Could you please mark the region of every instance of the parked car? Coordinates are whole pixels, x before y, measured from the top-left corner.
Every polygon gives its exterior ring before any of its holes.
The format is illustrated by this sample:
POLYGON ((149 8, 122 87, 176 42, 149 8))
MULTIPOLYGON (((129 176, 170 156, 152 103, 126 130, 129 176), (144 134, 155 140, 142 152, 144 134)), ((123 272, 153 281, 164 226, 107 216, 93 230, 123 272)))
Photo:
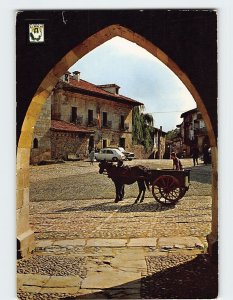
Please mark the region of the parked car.
POLYGON ((135 159, 135 154, 131 152, 127 152, 123 147, 119 147, 116 149, 119 149, 125 156, 127 160, 130 160, 135 159))
POLYGON ((125 156, 119 149, 115 148, 103 148, 97 153, 95 153, 95 157, 97 161, 105 160, 110 161, 115 161, 115 162, 119 160, 125 160, 126 158, 125 156))

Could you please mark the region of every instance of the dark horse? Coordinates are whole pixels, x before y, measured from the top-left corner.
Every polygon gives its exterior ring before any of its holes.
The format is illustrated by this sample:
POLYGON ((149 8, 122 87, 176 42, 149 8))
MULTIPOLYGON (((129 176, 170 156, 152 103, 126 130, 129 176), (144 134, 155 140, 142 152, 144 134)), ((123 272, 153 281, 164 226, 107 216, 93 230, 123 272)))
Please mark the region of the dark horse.
POLYGON ((102 174, 106 171, 108 175, 109 178, 111 178, 115 185, 116 192, 116 196, 115 201, 116 203, 122 200, 123 200, 124 194, 124 186, 125 184, 129 185, 134 183, 137 181, 138 186, 139 190, 139 193, 135 201, 135 203, 139 202, 143 202, 145 194, 146 189, 146 185, 149 190, 149 182, 148 178, 149 170, 143 166, 137 165, 139 166, 123 166, 122 164, 118 164, 117 166, 110 162, 105 161, 101 161, 99 164, 99 173, 102 174))

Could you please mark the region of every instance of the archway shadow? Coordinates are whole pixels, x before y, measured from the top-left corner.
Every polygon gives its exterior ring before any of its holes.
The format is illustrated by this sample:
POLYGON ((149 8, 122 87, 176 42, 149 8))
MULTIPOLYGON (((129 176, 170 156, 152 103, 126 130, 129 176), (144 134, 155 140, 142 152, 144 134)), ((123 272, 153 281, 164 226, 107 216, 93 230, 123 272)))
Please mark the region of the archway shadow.
MULTIPOLYGON (((148 268, 148 275, 139 280, 129 282, 125 284, 105 289, 103 289, 99 292, 83 295, 63 298, 67 300, 76 299, 132 299, 132 289, 141 284, 140 295, 136 294, 134 299, 215 299, 218 294, 218 270, 217 266, 211 263, 208 255, 199 255, 194 258, 183 263, 179 264, 179 260, 182 256, 175 255, 175 264, 172 255, 168 263, 168 257, 146 257, 150 262, 148 268), (157 264, 164 261, 167 260, 167 264, 172 266, 163 268, 157 264)), ((112 275, 114 277, 114 270, 112 275)))
POLYGON ((84 207, 78 207, 76 208, 72 207, 54 211, 53 213, 73 212, 84 211, 96 211, 109 212, 118 211, 119 213, 140 212, 154 212, 152 211, 160 212, 173 209, 175 208, 175 205, 171 205, 167 206, 161 204, 154 201, 155 202, 147 203, 142 203, 134 204, 132 201, 132 204, 120 205, 116 203, 104 202, 99 203, 84 207))

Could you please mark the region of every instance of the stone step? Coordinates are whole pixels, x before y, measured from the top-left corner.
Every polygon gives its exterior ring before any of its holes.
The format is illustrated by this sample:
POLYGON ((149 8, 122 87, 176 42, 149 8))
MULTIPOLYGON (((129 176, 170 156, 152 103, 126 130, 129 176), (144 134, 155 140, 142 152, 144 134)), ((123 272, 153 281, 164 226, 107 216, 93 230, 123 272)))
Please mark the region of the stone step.
POLYGON ((113 249, 122 249, 144 248, 148 250, 148 248, 152 251, 167 251, 190 250, 198 250, 203 251, 206 247, 207 244, 202 242, 198 237, 171 237, 149 238, 143 238, 121 239, 98 239, 100 238, 86 239, 62 240, 58 241, 46 240, 36 241, 36 247, 35 252, 60 253, 77 252, 93 252, 95 249, 97 253, 99 249, 109 249, 110 254, 113 249))

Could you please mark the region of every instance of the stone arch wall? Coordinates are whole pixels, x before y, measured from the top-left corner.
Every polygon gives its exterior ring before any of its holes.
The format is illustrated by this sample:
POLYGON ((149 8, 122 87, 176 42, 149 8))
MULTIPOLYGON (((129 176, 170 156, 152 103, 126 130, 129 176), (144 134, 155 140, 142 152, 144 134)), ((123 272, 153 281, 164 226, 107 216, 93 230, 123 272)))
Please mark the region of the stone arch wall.
POLYGON ((114 37, 119 36, 137 44, 149 52, 156 57, 175 73, 188 89, 194 98, 206 124, 212 150, 212 173, 213 199, 212 232, 209 236, 209 240, 213 241, 217 240, 217 149, 216 139, 211 121, 203 101, 197 90, 187 76, 172 59, 167 56, 164 52, 142 36, 120 25, 116 24, 105 28, 92 35, 67 53, 49 72, 45 77, 41 83, 32 99, 28 109, 22 126, 18 144, 17 157, 17 237, 20 243, 20 251, 22 256, 26 256, 34 248, 34 236, 33 231, 29 225, 29 170, 30 150, 32 141, 34 126, 46 100, 48 98, 59 79, 72 65, 85 55, 100 45, 114 37))

